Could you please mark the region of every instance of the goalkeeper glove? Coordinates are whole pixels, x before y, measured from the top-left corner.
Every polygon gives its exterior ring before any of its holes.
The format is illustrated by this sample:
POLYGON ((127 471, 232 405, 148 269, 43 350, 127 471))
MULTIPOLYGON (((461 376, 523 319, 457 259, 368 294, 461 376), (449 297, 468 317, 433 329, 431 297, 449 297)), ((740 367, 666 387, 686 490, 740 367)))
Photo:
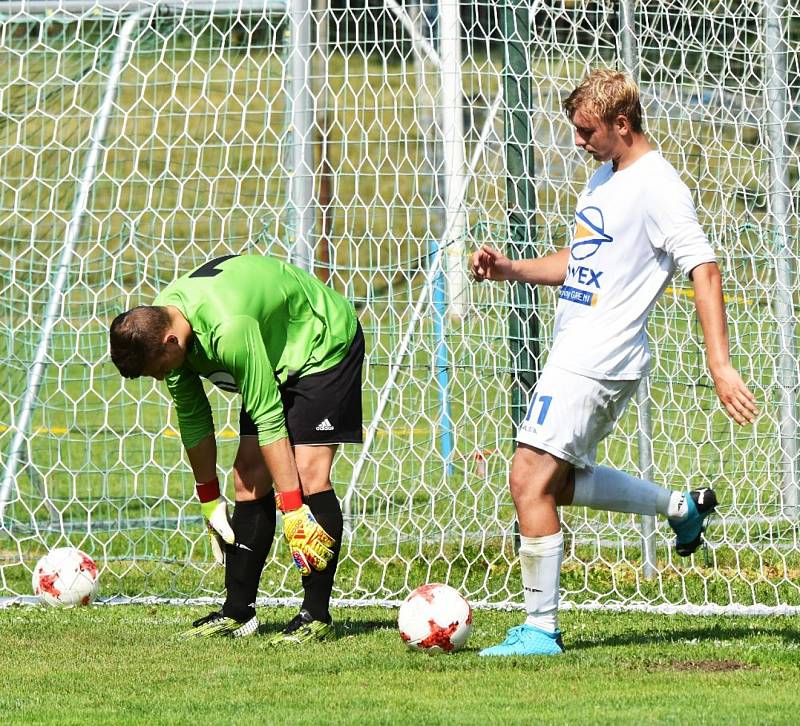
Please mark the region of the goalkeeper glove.
POLYGON ((197 490, 201 503, 201 511, 203 515, 210 540, 212 554, 216 563, 224 566, 225 558, 225 544, 233 545, 235 541, 235 536, 229 522, 227 504, 225 500, 220 496, 218 481, 216 477, 212 482, 197 485, 197 490))
POLYGON ((294 564, 302 575, 308 575, 313 570, 324 570, 333 556, 334 539, 318 524, 308 506, 302 503, 302 495, 299 489, 291 492, 276 493, 276 503, 282 514, 284 536, 289 546, 294 564))

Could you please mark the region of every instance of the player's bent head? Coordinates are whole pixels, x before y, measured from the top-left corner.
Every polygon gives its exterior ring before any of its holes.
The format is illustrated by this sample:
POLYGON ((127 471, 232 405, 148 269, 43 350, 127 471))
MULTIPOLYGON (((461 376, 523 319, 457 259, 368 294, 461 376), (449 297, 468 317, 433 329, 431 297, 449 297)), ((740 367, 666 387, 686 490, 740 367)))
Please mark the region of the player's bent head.
POLYGON ((170 324, 170 318, 166 308, 158 306, 138 306, 119 315, 112 321, 110 328, 110 356, 123 378, 136 378, 142 376, 149 362, 163 354, 166 348, 164 338, 170 324))
POLYGON ((563 104, 563 108, 570 121, 579 109, 599 119, 607 124, 611 124, 620 116, 627 118, 634 133, 642 133, 642 111, 639 90, 634 80, 626 74, 612 69, 598 68, 590 72, 567 98, 563 104))

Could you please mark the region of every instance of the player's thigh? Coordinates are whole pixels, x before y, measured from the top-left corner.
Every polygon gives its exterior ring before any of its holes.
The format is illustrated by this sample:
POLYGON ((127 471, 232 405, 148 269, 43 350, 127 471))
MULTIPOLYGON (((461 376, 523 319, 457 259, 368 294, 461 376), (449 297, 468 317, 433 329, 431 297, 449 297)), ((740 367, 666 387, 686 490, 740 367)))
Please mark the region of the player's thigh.
POLYGON ((579 468, 585 468, 594 464, 598 444, 612 431, 615 424, 636 389, 638 381, 599 380, 546 365, 531 396, 526 415, 519 427, 517 437, 519 443, 544 451, 579 468))
POLYGON ((299 445, 294 447, 294 454, 303 493, 308 496, 331 489, 330 474, 338 444, 330 444, 328 445, 299 445))
MULTIPOLYGON (((240 412, 240 445, 234 465, 234 476, 237 486, 237 493, 240 489, 247 490, 272 486, 272 481, 263 459, 263 455, 259 446, 256 428, 246 411, 240 412)), ((330 489, 330 474, 338 443, 331 444, 299 445, 293 447, 295 461, 302 489, 305 495, 309 495, 330 489)))

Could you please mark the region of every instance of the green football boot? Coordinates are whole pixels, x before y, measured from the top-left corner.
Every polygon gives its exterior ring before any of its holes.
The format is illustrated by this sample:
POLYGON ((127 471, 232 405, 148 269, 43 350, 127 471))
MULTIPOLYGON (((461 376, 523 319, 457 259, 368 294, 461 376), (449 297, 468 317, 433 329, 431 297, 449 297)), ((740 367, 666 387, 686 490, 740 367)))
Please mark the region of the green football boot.
POLYGON ((255 634, 258 630, 258 621, 256 616, 242 623, 232 618, 224 616, 221 612, 216 611, 193 622, 191 629, 181 634, 180 638, 184 640, 198 638, 223 637, 239 638, 255 634))
POLYGON ((293 645, 300 645, 311 642, 320 642, 330 639, 334 633, 332 622, 326 622, 314 619, 312 615, 306 610, 302 609, 289 623, 284 630, 269 638, 268 644, 272 646, 293 645))

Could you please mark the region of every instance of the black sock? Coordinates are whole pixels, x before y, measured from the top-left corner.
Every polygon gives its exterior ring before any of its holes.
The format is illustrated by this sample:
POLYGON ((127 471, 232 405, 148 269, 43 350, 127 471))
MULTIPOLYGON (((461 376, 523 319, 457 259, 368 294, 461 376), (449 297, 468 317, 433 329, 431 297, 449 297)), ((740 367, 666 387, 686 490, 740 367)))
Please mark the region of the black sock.
POLYGON ((302 581, 304 596, 302 607, 308 611, 314 619, 326 622, 330 620, 329 607, 341 544, 343 529, 343 518, 339 501, 333 490, 328 490, 304 498, 316 520, 322 527, 335 541, 332 548, 334 553, 325 570, 319 571, 312 570, 311 574, 303 577, 302 581))
POLYGON ((276 513, 273 494, 253 501, 235 502, 231 524, 237 543, 248 546, 250 550, 226 544, 225 586, 228 595, 222 609, 223 615, 244 623, 255 615, 255 603, 262 571, 274 537, 276 524, 276 513))

